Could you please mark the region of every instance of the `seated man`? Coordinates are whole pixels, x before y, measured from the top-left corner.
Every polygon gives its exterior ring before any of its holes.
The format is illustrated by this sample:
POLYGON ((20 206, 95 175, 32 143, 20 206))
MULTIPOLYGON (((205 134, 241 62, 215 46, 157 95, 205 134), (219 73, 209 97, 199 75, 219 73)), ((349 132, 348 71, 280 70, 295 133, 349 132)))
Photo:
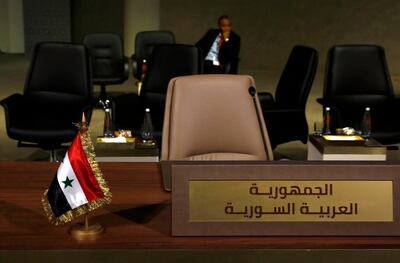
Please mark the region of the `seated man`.
POLYGON ((195 45, 202 50, 204 58, 204 73, 207 74, 224 74, 222 73, 236 74, 238 65, 240 45, 240 37, 231 30, 232 25, 229 16, 224 15, 218 18, 218 25, 219 29, 210 29, 195 45))

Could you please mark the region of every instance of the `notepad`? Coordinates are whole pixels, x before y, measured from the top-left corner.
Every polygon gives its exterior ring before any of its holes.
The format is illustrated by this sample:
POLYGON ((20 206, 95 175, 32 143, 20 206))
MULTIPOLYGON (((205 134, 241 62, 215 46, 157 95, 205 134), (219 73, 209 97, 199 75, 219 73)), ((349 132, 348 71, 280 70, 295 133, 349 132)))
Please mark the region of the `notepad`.
POLYGON ((120 136, 116 137, 112 137, 110 138, 104 137, 98 137, 97 139, 97 143, 133 143, 135 142, 135 138, 127 138, 120 136))
POLYGON ((364 141, 364 138, 360 136, 356 135, 354 136, 342 135, 322 135, 323 138, 328 141, 364 141))

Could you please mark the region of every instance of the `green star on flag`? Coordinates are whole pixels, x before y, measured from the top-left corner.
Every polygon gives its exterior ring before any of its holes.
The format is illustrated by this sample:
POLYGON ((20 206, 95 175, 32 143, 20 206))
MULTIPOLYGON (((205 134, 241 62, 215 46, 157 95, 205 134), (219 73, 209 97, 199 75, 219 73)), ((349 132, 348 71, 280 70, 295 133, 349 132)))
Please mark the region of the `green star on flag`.
POLYGON ((75 180, 73 179, 70 180, 68 177, 68 175, 65 180, 61 182, 64 184, 64 189, 68 187, 68 186, 72 188, 72 182, 75 180))

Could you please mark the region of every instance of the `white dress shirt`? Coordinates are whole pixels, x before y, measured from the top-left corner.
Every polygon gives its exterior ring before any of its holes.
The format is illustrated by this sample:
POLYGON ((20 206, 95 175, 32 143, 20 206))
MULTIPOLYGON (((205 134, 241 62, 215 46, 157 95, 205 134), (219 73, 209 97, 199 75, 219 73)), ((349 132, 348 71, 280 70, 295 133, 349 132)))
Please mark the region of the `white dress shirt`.
POLYGON ((222 36, 222 35, 220 32, 215 39, 205 59, 213 62, 213 65, 218 66, 220 65, 219 60, 219 55, 218 57, 219 51, 218 43, 219 43, 222 36))

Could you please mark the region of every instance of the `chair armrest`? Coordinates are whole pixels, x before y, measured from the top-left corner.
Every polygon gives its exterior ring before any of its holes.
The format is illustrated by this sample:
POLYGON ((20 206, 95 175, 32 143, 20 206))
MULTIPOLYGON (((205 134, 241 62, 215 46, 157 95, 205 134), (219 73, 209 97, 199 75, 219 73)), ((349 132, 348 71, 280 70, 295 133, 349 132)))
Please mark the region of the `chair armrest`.
POLYGON ((272 121, 275 123, 277 120, 280 124, 280 122, 284 122, 291 123, 295 126, 299 124, 295 124, 298 122, 306 121, 305 109, 266 109, 268 110, 263 110, 263 115, 267 123, 268 122, 272 121))
POLYGON ((263 111, 263 115, 267 129, 268 129, 272 147, 274 148, 279 144, 296 140, 300 140, 304 143, 308 142, 307 141, 308 135, 308 125, 306 115, 304 109, 274 109, 263 111))
POLYGON ((259 92, 257 95, 260 102, 261 107, 264 112, 264 110, 273 109, 275 104, 274 99, 272 94, 268 92, 259 92))
POLYGON ((124 62, 123 73, 124 78, 127 79, 129 78, 129 60, 125 55, 123 61, 124 62))
POLYGON ((23 104, 24 98, 22 94, 14 94, 0 101, 0 106, 1 104, 4 108, 7 115, 7 111, 11 109, 19 106, 23 104))
POLYGON ((18 117, 18 112, 22 110, 23 108, 24 102, 25 100, 23 95, 21 94, 14 94, 0 101, 0 105, 2 105, 4 109, 5 114, 5 118, 7 130, 10 125, 10 119, 11 121, 13 115, 18 117))
POLYGON ((232 64, 230 63, 226 63, 223 68, 224 70, 224 74, 230 74, 232 66, 232 64))
POLYGON ((131 57, 132 68, 132 72, 133 76, 137 79, 140 79, 141 72, 139 71, 141 71, 141 67, 137 57, 134 53, 131 57))
POLYGON ((400 105, 400 97, 396 97, 393 99, 393 103, 396 105, 400 105))
POLYGON ((112 118, 114 122, 115 128, 120 129, 132 129, 130 130, 140 129, 143 120, 144 114, 144 106, 141 98, 136 94, 132 93, 129 93, 118 96, 112 102, 112 118))
POLYGON ((375 111, 381 112, 382 115, 385 115, 398 112, 398 111, 400 108, 400 97, 393 97, 395 98, 388 99, 386 102, 375 105, 367 105, 365 106, 371 107, 371 111, 377 112, 375 111))
POLYGON ((224 68, 224 73, 227 74, 237 74, 238 72, 238 68, 239 60, 233 60, 233 61, 225 63, 223 68, 224 68))
POLYGON ((317 98, 316 100, 320 105, 325 106, 326 104, 326 102, 324 98, 317 98))
POLYGON ((299 129, 300 127, 307 126, 306 114, 304 109, 272 109, 263 111, 263 114, 267 127, 272 128, 275 130, 281 130, 281 128, 286 127, 284 130, 291 129, 299 129))
POLYGON ((270 113, 283 114, 281 115, 286 114, 290 114, 303 113, 306 111, 303 109, 267 109, 262 111, 264 112, 262 113, 270 113))

